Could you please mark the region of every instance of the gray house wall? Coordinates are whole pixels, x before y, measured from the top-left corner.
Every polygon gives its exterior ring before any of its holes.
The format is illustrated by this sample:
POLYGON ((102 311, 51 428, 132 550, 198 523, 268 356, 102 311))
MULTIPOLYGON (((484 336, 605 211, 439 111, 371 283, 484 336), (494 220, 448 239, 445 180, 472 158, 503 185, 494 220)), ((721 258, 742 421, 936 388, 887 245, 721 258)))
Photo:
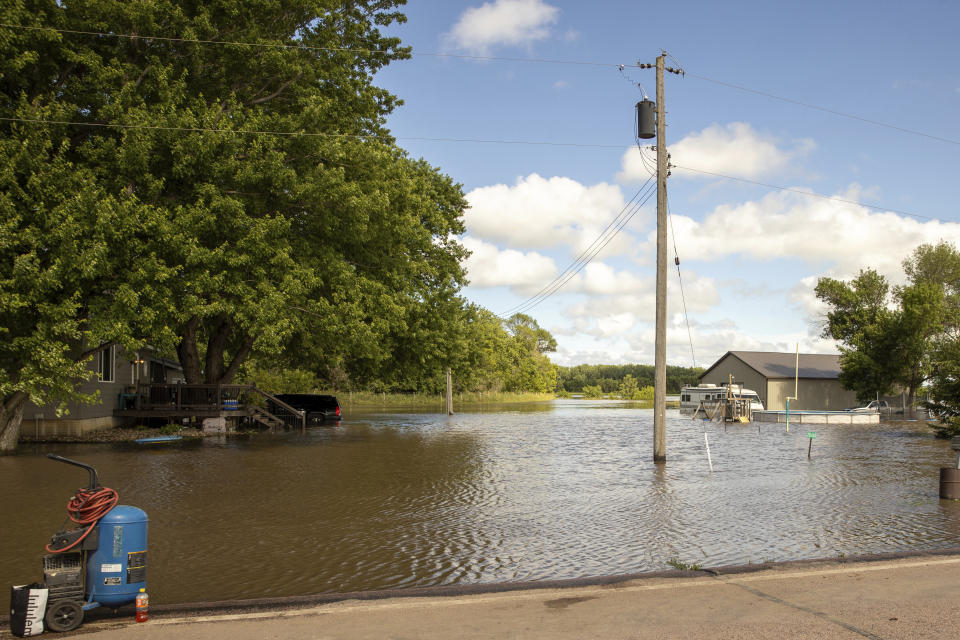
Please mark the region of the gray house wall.
POLYGON ((124 426, 131 424, 131 419, 114 417, 114 410, 121 408, 121 395, 132 391, 138 382, 146 384, 150 382, 150 365, 162 367, 163 376, 166 382, 175 382, 183 377, 179 367, 169 361, 154 357, 145 351, 131 355, 114 346, 113 353, 114 376, 112 381, 99 380, 97 356, 86 365, 90 376, 77 387, 80 392, 86 394, 99 393, 99 401, 91 404, 68 402, 61 409, 60 403, 52 402, 40 407, 29 400, 24 407, 21 434, 26 438, 59 435, 79 435, 90 432, 124 426))
MULTIPOLYGON (((790 405, 791 409, 826 410, 842 410, 857 406, 858 403, 854 392, 844 389, 838 379, 799 379, 796 387, 798 400, 791 400, 790 405)), ((764 405, 768 410, 784 410, 786 406, 786 397, 794 395, 795 383, 793 379, 772 379, 767 382, 769 402, 764 405)))
POLYGON ((701 378, 701 383, 721 385, 728 383, 730 374, 732 374, 734 383, 757 392, 762 403, 767 407, 767 391, 766 378, 735 356, 728 354, 701 378))
MULTIPOLYGON (((766 374, 758 370, 733 353, 728 352, 705 372, 700 379, 702 383, 724 384, 728 382, 728 375, 732 374, 735 382, 757 392, 767 410, 785 410, 787 396, 794 396, 795 388, 794 376, 785 377, 780 371, 794 370, 792 354, 778 354, 742 352, 748 360, 759 357, 761 365, 754 361, 754 365, 764 367, 766 374), (777 376, 770 376, 767 368, 776 372, 777 376), (790 367, 779 361, 788 359, 790 367)), ((796 382, 797 400, 791 400, 791 409, 824 410, 843 410, 858 405, 855 393, 843 388, 838 378, 831 376, 836 365, 829 361, 830 356, 801 354, 800 379, 796 382), (805 369, 811 373, 814 377, 802 377, 805 369)))

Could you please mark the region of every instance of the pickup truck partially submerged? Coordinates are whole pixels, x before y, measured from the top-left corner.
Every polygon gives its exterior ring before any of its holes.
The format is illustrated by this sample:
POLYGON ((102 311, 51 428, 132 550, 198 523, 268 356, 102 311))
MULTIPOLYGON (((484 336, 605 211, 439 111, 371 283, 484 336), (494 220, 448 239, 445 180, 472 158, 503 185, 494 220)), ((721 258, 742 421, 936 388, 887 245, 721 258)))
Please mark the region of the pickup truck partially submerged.
POLYGON ((306 424, 320 424, 330 421, 339 421, 341 417, 341 408, 336 397, 331 395, 309 394, 277 394, 276 398, 296 409, 306 412, 306 424))
POLYGON ((867 413, 876 412, 889 413, 891 409, 885 400, 878 401, 874 400, 863 406, 847 409, 847 411, 867 413))

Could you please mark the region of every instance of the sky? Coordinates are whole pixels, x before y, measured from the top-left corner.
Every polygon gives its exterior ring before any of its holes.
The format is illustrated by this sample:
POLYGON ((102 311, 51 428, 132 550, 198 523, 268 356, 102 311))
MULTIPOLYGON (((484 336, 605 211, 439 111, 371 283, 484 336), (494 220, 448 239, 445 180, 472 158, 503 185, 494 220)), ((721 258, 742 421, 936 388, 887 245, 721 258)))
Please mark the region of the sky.
POLYGON ((818 277, 851 279, 863 268, 875 268, 894 284, 904 282, 902 263, 918 245, 946 240, 960 246, 960 162, 960 40, 955 36, 960 4, 946 0, 886 1, 734 2, 644 2, 549 0, 412 0, 404 9, 408 21, 385 30, 413 48, 413 56, 380 72, 375 81, 405 101, 386 123, 400 145, 460 183, 469 203, 461 242, 471 251, 463 296, 502 316, 523 310, 556 337, 559 349, 550 357, 557 365, 654 363, 656 244, 656 196, 651 190, 655 140, 635 139, 635 104, 646 96, 655 100, 655 71, 638 67, 667 51, 667 64, 686 72, 665 77, 666 141, 673 167, 669 179, 667 362, 673 365, 708 367, 729 350, 837 353, 837 345, 821 337, 825 310, 813 293, 818 277), (550 286, 560 276, 567 280, 562 287, 550 286))

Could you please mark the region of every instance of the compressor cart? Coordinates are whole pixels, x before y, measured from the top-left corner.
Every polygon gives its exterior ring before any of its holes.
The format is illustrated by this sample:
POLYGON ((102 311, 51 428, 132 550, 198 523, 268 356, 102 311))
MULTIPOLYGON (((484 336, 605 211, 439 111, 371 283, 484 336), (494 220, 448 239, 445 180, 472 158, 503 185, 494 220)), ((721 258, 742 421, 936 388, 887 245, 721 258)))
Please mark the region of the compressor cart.
POLYGON ((55 631, 71 631, 83 622, 84 612, 100 606, 106 606, 115 609, 134 602, 139 591, 146 588, 148 514, 136 507, 119 505, 117 491, 100 485, 96 471, 92 466, 53 454, 48 454, 47 458, 83 468, 89 472, 89 482, 87 488, 80 488, 68 503, 68 519, 75 525, 56 532, 46 546, 47 554, 43 558, 43 584, 48 590, 47 610, 44 618, 45 628, 55 631))

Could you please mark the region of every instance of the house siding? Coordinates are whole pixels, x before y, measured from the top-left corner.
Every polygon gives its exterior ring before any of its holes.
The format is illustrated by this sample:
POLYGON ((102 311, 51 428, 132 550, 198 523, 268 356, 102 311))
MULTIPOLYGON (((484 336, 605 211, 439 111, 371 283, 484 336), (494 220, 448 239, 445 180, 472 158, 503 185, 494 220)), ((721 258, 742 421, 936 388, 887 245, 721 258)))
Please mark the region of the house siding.
MULTIPOLYGON (((857 400, 854 392, 844 389, 837 379, 799 379, 796 386, 798 400, 791 400, 790 407, 797 410, 843 410, 857 405, 857 400)), ((794 379, 772 379, 767 381, 767 385, 769 402, 765 403, 765 407, 770 410, 784 410, 786 406, 786 397, 794 395, 795 383, 794 379)))
MULTIPOLYGON (((724 384, 728 382, 728 375, 732 374, 735 382, 757 392, 766 409, 771 410, 784 410, 786 406, 786 397, 794 395, 795 382, 793 377, 773 376, 758 370, 733 353, 728 352, 709 368, 701 378, 702 383, 724 384)), ((798 401, 791 400, 791 409, 822 410, 842 410, 858 405, 855 393, 843 388, 837 377, 800 377, 797 383, 798 401)), ((801 354, 801 371, 815 369, 821 375, 825 374, 824 356, 812 356, 801 354), (814 365, 810 364, 813 359, 814 365)), ((748 352, 750 357, 776 355, 777 364, 784 359, 780 354, 760 354, 748 352)), ((794 354, 785 354, 792 359, 794 354)))
POLYGON ((762 403, 767 407, 767 390, 766 379, 754 369, 735 356, 728 354, 714 365, 701 380, 702 383, 722 385, 729 382, 729 375, 732 374, 734 383, 742 385, 746 388, 756 391, 762 403))
POLYGON ((26 438, 59 435, 76 435, 133 424, 133 419, 114 417, 114 411, 121 408, 121 394, 132 391, 137 381, 148 384, 151 360, 157 362, 162 367, 164 379, 173 382, 182 378, 182 373, 167 361, 149 358, 137 363, 135 359, 118 347, 115 351, 114 362, 114 381, 100 381, 97 374, 97 357, 93 358, 88 364, 89 378, 77 386, 78 391, 84 394, 99 393, 99 402, 88 404, 68 401, 58 417, 59 402, 40 406, 28 401, 24 407, 21 434, 26 438))

